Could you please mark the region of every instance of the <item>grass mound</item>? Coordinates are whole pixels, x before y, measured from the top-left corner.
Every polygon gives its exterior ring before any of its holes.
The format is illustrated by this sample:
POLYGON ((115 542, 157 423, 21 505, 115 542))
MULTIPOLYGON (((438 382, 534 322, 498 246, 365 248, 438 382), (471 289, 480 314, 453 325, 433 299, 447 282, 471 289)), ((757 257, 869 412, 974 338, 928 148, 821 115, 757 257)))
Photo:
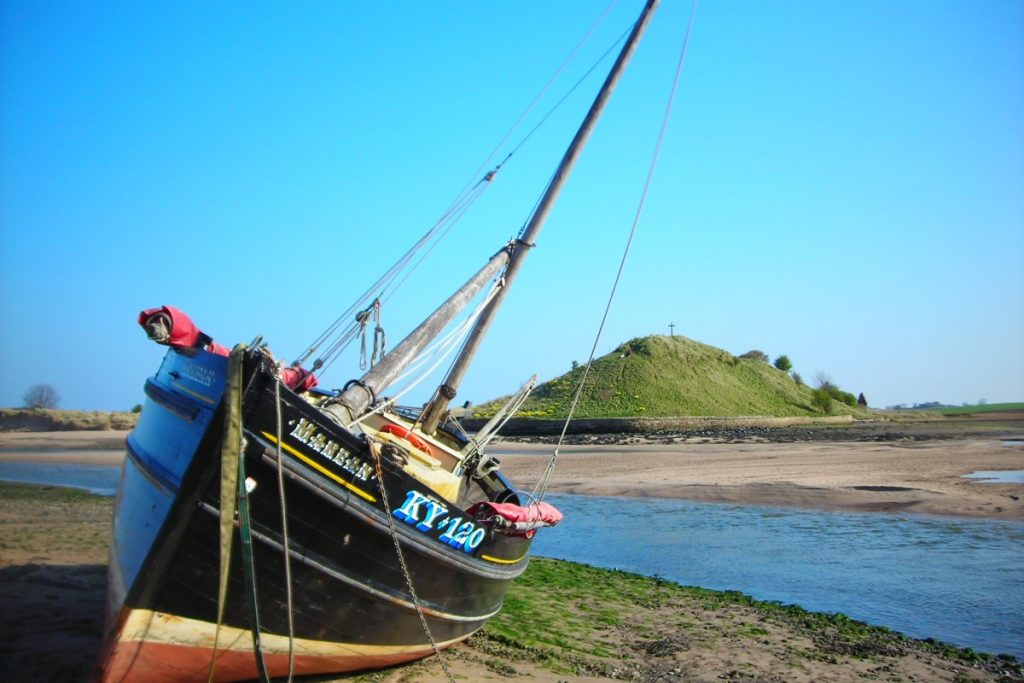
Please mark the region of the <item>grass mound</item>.
MULTIPOLYGON (((824 412, 813 405, 811 388, 797 384, 788 374, 760 360, 740 358, 720 349, 680 336, 653 336, 634 339, 594 362, 575 415, 581 418, 618 417, 726 416, 820 416, 824 412)), ((566 415, 583 372, 581 367, 538 386, 517 415, 521 417, 561 418, 566 415)), ((830 414, 860 414, 864 412, 833 400, 828 408, 830 414)), ((500 403, 496 401, 479 407, 476 416, 491 415, 500 403)))

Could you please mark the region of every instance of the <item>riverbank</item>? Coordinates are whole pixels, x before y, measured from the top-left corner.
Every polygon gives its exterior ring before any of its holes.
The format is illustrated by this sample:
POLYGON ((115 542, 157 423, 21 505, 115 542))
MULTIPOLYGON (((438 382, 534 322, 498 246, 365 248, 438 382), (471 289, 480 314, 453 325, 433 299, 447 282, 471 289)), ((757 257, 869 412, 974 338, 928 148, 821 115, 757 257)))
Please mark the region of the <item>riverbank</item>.
MULTIPOLYGON (((675 498, 704 502, 794 506, 812 509, 937 514, 1024 520, 1024 484, 987 483, 962 477, 974 471, 1024 470, 1024 419, 963 419, 925 422, 878 422, 826 427, 752 428, 659 433, 648 435, 577 435, 562 446, 550 491, 590 495, 675 498)), ((68 432, 0 432, 0 461, 119 465, 123 457, 126 432, 109 430, 68 432)), ((539 478, 553 449, 553 439, 536 438, 495 442, 489 451, 501 458, 503 471, 523 488, 539 478)))
MULTIPOLYGON (((1024 520, 1024 484, 982 482, 962 476, 977 471, 1024 470, 1024 443, 1000 438, 964 438, 956 439, 877 441, 735 442, 632 442, 625 444, 562 445, 549 491, 589 495, 674 498, 707 502, 793 506, 813 509, 936 514, 1024 520)), ((501 459, 503 471, 516 482, 537 481, 546 466, 553 449, 552 445, 531 443, 503 443, 490 450, 501 459)))
MULTIPOLYGON (((909 639, 884 629, 868 627, 839 615, 818 615, 796 608, 754 601, 738 593, 685 588, 669 582, 554 560, 534 560, 525 575, 513 584, 501 614, 468 641, 445 652, 443 659, 457 681, 497 681, 512 677, 536 681, 703 681, 736 680, 832 681, 889 680, 972 681, 1024 681, 1024 670, 1018 662, 934 643, 909 639)), ((0 679, 44 681, 85 680, 102 638, 106 555, 113 500, 72 490, 0 482, 0 593, 6 612, 0 623, 0 679)), ((351 677, 319 677, 318 681, 445 681, 439 662, 433 659, 397 669, 351 677)))

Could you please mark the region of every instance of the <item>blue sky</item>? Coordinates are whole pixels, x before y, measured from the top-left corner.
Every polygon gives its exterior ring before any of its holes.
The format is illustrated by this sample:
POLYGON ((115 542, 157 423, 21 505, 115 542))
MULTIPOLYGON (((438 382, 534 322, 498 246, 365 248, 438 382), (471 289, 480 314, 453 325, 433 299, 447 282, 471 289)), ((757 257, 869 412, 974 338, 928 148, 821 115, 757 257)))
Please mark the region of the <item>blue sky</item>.
MULTIPOLYGON (((293 359, 434 222, 605 7, 593 2, 375 3, 5 2, 0 5, 0 405, 17 406, 29 385, 49 382, 69 409, 126 409, 142 400, 142 385, 163 356, 134 323, 138 310, 166 303, 185 309, 208 332, 227 345, 263 334, 280 357, 293 359)), ((1024 400, 1024 4, 1016 1, 706 2, 699 7, 676 108, 640 229, 599 352, 635 336, 675 332, 738 354, 753 349, 788 355, 807 380, 820 371, 874 404, 1024 400)), ((691 4, 666 0, 552 215, 458 397, 478 402, 511 392, 534 371, 547 380, 586 360, 629 230, 658 130, 691 4)), ((591 76, 516 154, 471 212, 382 314, 391 346, 520 228, 601 80, 591 76)), ((531 120, 535 122, 630 24, 640 3, 618 2, 531 120)), ((321 381, 330 388, 359 375, 353 354, 335 364, 321 381)))

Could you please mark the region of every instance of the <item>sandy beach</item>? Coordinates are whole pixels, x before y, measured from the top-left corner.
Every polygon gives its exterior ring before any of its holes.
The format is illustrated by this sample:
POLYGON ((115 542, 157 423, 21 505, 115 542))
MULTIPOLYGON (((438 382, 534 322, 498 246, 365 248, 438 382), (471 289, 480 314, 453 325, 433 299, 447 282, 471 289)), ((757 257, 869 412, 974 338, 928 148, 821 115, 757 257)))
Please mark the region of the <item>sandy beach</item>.
MULTIPOLYGON (((897 437, 880 440, 856 432, 800 441, 782 441, 752 437, 635 438, 563 445, 550 490, 593 495, 670 497, 706 501, 890 512, 976 516, 1024 520, 1024 484, 987 484, 961 477, 976 470, 1024 470, 1024 431, 1013 425, 990 434, 897 437)), ((591 638, 601 656, 585 656, 574 651, 515 647, 488 628, 444 655, 455 680, 609 681, 614 680, 665 681, 763 680, 768 681, 971 681, 1022 680, 1020 664, 992 659, 974 661, 943 647, 879 635, 853 645, 844 640, 844 624, 806 627, 807 618, 740 602, 725 603, 671 592, 654 601, 637 598, 616 623, 592 622, 586 597, 565 587, 544 596, 543 604, 570 605, 585 620, 574 637, 591 638)), ((0 592, 6 609, 0 630, 0 679, 46 681, 86 679, 102 635, 106 553, 113 500, 50 487, 4 485, 0 503, 0 592)), ((118 464, 122 460, 125 432, 0 432, 0 461, 118 464)), ((506 441, 492 446, 508 476, 522 485, 534 481, 546 465, 552 445, 506 441)), ((428 660, 405 667, 356 677, 368 681, 446 681, 437 660, 428 660)), ((637 590, 662 591, 655 582, 637 590)))
MULTIPOLYGON (((795 506, 808 508, 975 516, 1024 520, 1024 484, 999 484, 964 478, 969 472, 1024 470, 1024 429, 1013 424, 991 435, 950 438, 947 432, 917 426, 917 431, 880 442, 874 432, 844 430, 847 441, 824 438, 788 442, 766 441, 757 435, 725 443, 713 438, 666 439, 628 438, 621 443, 571 444, 560 447, 551 491, 589 495, 678 498, 698 501, 795 506)), ((125 431, 94 432, 0 432, 0 461, 49 462, 116 465, 122 461, 125 431)), ((501 459, 503 472, 525 489, 538 479, 554 449, 551 443, 508 442, 495 442, 490 451, 501 459)))
MULTIPOLYGON (((1024 442, 1008 442, 1003 439, 966 439, 882 444, 858 442, 643 444, 596 446, 574 445, 560 448, 551 491, 590 495, 679 498, 698 501, 795 506, 808 508, 978 516, 1024 520, 1024 484, 995 484, 962 477, 974 471, 1024 470, 1024 442)), ((516 482, 536 481, 554 450, 550 444, 500 444, 493 452, 500 453, 503 470, 516 482)))

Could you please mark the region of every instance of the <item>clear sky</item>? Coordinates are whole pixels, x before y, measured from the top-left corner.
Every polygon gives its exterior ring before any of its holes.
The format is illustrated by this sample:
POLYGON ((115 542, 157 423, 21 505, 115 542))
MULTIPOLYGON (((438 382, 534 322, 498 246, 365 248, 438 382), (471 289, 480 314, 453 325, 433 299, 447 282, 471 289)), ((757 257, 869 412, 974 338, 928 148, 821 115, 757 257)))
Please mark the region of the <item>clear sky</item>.
MULTIPOLYGON (((434 222, 604 9, 604 2, 311 2, 307 3, 49 2, 6 0, 0 10, 0 405, 17 406, 30 384, 52 383, 67 409, 127 409, 143 400, 142 386, 163 356, 134 323, 138 310, 166 303, 180 307, 227 345, 263 334, 280 357, 293 359, 434 222)), ((752 349, 789 356, 806 380, 820 371, 872 403, 1024 401, 1024 4, 1017 0, 947 1, 770 2, 705 0, 697 14, 679 97, 644 216, 599 353, 633 337, 674 332, 739 354, 752 349)), ((689 2, 665 0, 457 399, 478 402, 511 392, 534 371, 547 380, 586 360, 639 199, 690 9, 689 2)), ((431 260, 383 311, 391 346, 519 229, 601 81, 592 76, 517 154, 431 260)), ((532 117, 534 123, 616 39, 639 11, 640 2, 621 0, 532 117)), ((360 374, 353 354, 332 366, 321 385, 340 386, 360 374)))

